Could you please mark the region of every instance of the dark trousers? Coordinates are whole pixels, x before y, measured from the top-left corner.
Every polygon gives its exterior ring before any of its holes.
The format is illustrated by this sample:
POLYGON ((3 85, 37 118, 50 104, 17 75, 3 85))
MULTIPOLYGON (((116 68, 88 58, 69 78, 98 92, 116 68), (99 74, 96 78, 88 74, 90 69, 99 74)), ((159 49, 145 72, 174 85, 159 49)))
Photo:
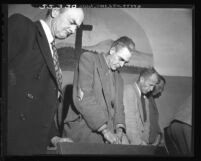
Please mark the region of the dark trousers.
POLYGON ((164 129, 165 139, 166 146, 168 150, 170 155, 175 155, 179 156, 188 155, 192 155, 192 143, 191 145, 192 140, 191 136, 192 131, 192 127, 189 125, 179 121, 175 120, 170 125, 170 126, 164 129))

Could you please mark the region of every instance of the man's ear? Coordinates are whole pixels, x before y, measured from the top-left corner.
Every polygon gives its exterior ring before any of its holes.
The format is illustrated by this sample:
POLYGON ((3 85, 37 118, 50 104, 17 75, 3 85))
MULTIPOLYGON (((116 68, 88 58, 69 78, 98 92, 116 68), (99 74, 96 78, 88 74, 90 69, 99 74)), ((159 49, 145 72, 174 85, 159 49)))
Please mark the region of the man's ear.
POLYGON ((51 17, 53 18, 57 17, 60 13, 60 12, 59 8, 53 8, 51 12, 51 17))
POLYGON ((112 55, 116 52, 115 46, 114 48, 113 46, 110 50, 109 54, 112 55))
POLYGON ((140 77, 140 81, 141 83, 144 82, 144 77, 140 77))

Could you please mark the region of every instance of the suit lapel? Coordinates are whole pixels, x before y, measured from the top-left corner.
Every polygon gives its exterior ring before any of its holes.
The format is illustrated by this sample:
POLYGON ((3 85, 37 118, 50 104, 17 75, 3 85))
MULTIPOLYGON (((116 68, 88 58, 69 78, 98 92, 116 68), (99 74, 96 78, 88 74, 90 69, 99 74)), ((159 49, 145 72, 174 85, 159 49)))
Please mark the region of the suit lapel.
POLYGON ((97 69, 98 71, 98 72, 101 82, 103 89, 103 93, 104 91, 105 98, 108 108, 112 108, 111 103, 111 98, 108 86, 108 84, 106 83, 110 82, 108 74, 108 70, 106 64, 104 63, 106 63, 102 54, 103 53, 99 54, 98 53, 98 57, 100 65, 97 69))
MULTIPOLYGON (((54 66, 52 57, 51 52, 49 46, 49 44, 44 31, 42 27, 40 22, 38 21, 37 20, 36 25, 38 29, 37 39, 38 41, 39 47, 44 58, 49 69, 51 74, 54 76, 54 77, 56 81, 56 75, 54 66)), ((57 84, 57 81, 56 82, 57 84)))
POLYGON ((136 92, 137 98, 137 102, 138 112, 139 110, 141 120, 144 126, 144 120, 142 106, 141 101, 141 97, 137 88, 136 84, 134 84, 133 87, 136 92))

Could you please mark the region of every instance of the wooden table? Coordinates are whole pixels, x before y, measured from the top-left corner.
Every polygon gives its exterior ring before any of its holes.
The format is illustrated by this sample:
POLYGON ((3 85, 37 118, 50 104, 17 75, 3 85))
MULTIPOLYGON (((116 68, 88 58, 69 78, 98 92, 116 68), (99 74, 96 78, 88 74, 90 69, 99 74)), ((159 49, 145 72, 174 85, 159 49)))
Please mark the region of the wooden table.
POLYGON ((103 144, 87 143, 70 143, 65 142, 61 143, 58 143, 57 149, 50 151, 49 150, 49 154, 68 155, 124 155, 143 156, 167 156, 167 152, 165 148, 165 147, 146 146, 126 145, 103 144))

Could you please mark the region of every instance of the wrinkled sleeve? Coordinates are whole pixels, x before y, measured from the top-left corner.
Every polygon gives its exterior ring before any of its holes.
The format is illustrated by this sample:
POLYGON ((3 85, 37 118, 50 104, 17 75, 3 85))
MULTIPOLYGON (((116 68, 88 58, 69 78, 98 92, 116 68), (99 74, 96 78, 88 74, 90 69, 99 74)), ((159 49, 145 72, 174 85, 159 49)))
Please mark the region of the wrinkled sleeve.
POLYGON ((81 55, 79 63, 79 67, 78 83, 80 88, 82 92, 82 98, 79 103, 80 105, 80 111, 85 120, 90 128, 93 130, 98 130, 102 125, 107 124, 107 119, 106 115, 103 110, 105 107, 98 102, 98 99, 95 90, 93 86, 94 82, 94 74, 96 69, 95 66, 95 60, 94 55, 88 52, 86 52, 81 55))

